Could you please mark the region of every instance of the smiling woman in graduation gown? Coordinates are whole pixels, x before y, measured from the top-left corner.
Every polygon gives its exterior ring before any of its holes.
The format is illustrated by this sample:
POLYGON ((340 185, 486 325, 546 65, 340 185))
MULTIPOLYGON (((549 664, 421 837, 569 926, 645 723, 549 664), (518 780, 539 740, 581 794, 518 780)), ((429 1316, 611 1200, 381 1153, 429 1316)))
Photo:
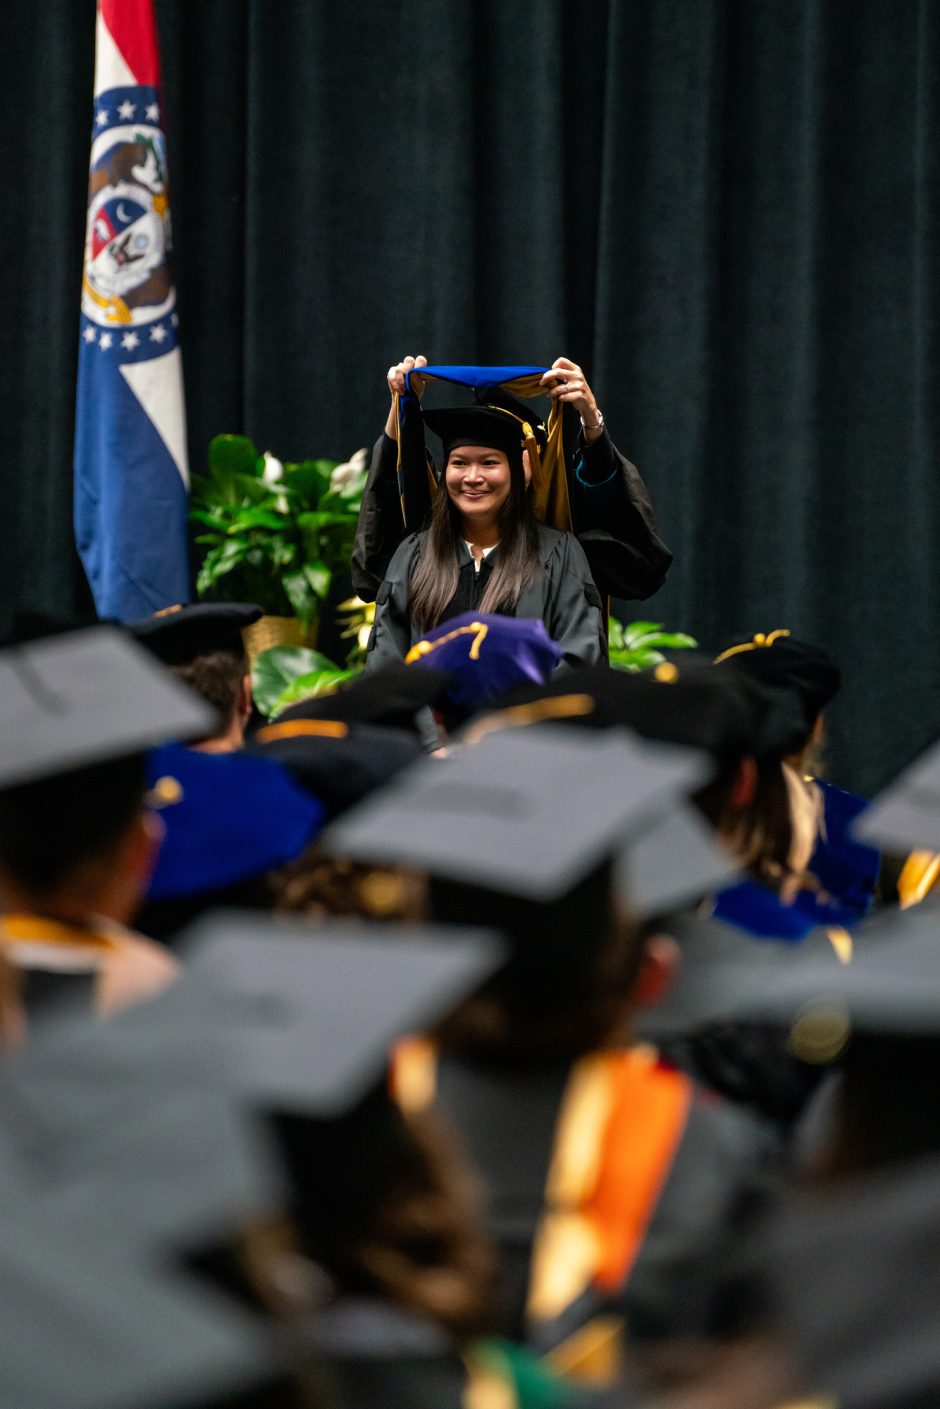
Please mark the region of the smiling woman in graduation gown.
MULTIPOLYGON (((599 593, 625 599, 646 599, 662 586, 673 556, 659 536, 649 493, 638 470, 614 445, 581 367, 563 356, 547 372, 540 368, 429 368, 430 375, 474 386, 481 403, 521 406, 504 388, 508 385, 520 395, 551 395, 559 424, 567 523, 585 554, 599 593), (536 384, 534 391, 522 389, 529 380, 536 384)), ((376 444, 364 493, 352 558, 352 583, 362 600, 374 601, 398 546, 407 535, 424 527, 429 508, 428 463, 419 399, 423 389, 425 358, 408 357, 388 371, 388 382, 394 401, 385 431, 376 444)), ((540 443, 547 434, 534 407, 523 408, 540 443)))
POLYGON ((584 553, 574 536, 536 522, 522 456, 527 427, 512 410, 475 406, 427 413, 424 421, 442 437, 445 455, 444 479, 434 498, 430 529, 409 535, 395 552, 376 599, 375 627, 370 641, 367 669, 402 658, 427 631, 469 610, 543 620, 550 636, 562 646, 567 664, 592 663, 606 655, 603 608, 584 553))

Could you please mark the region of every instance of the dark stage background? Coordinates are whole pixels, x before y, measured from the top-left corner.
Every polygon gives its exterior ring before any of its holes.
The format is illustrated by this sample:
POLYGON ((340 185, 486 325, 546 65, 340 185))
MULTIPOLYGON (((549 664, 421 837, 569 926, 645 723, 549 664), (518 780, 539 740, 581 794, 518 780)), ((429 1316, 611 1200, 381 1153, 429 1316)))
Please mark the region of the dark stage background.
MULTIPOLYGON (((192 466, 199 468, 212 433, 244 430, 281 456, 346 455, 374 437, 385 416, 384 368, 403 353, 423 351, 436 361, 549 361, 563 353, 583 362, 619 446, 642 467, 676 562, 665 590, 625 614, 663 620, 714 647, 731 633, 785 626, 831 647, 845 663, 848 685, 831 721, 830 766, 837 780, 873 790, 930 737, 940 718, 937 433, 940 6, 930 0, 577 0, 405 0, 158 0, 192 466)), ((94 0, 38 0, 3 7, 0 34, 0 140, 7 195, 0 209, 2 496, 1 604, 68 610, 83 599, 71 545, 71 440, 93 63, 94 0)))

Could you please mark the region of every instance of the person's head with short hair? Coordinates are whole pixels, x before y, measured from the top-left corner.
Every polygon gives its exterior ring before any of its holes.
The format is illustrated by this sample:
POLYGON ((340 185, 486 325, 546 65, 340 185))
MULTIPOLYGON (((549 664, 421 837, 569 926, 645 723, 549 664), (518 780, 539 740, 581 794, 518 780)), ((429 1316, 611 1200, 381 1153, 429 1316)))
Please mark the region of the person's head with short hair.
POLYGON ((195 746, 205 751, 222 752, 237 750, 243 745, 246 727, 252 712, 251 667, 242 632, 262 616, 261 607, 245 603, 200 603, 171 608, 132 624, 130 628, 136 638, 164 664, 217 711, 220 722, 216 732, 195 746))

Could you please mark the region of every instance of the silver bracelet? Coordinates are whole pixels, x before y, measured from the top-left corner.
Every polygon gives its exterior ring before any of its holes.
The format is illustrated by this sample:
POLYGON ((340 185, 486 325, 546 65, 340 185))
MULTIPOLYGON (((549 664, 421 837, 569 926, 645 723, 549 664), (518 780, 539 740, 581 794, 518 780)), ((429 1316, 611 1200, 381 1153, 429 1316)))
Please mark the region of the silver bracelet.
POLYGON ((596 413, 597 419, 595 424, 590 424, 585 421, 583 415, 580 418, 580 422, 583 429, 592 431, 602 429, 605 423, 603 415, 598 411, 596 413))

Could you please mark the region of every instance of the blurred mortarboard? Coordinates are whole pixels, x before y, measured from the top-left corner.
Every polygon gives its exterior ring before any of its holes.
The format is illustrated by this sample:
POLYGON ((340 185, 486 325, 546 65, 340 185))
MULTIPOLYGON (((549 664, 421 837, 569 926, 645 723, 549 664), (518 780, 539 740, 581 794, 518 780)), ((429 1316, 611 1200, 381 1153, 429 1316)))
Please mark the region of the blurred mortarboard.
POLYGON ((449 678, 442 672, 431 669, 416 671, 404 665, 394 664, 365 672, 351 684, 328 695, 301 701, 283 710, 277 717, 278 724, 300 719, 328 720, 348 724, 366 723, 415 730, 415 717, 440 701, 449 678))
POLYGON ((763 1238, 762 1250, 774 1325, 795 1362, 803 1386, 816 1394, 825 1394, 847 1409, 925 1409, 940 1402, 940 1338, 937 1333, 940 1274, 940 1205, 937 1198, 940 1164, 934 1159, 916 1161, 841 1182, 838 1187, 792 1195, 763 1238))
POLYGON ((159 1245, 193 1246, 230 1231, 240 1219, 272 1208, 279 1185, 256 1127, 230 1091, 228 1036, 218 997, 184 978, 158 998, 117 1015, 105 1023, 71 1018, 39 1029, 23 1052, 6 1057, 0 1079, 0 1184, 5 1208, 28 1195, 30 1206, 76 1220, 83 1227, 151 1251, 159 1245))
POLYGON ((442 698, 445 703, 465 716, 528 682, 544 683, 564 657, 564 649, 550 638, 543 620, 465 613, 436 627, 414 645, 406 656, 406 665, 444 671, 451 677, 442 698))
POLYGON ((265 758, 272 758, 284 766, 301 785, 324 804, 330 817, 338 815, 384 785, 405 768, 423 757, 424 752, 415 735, 402 729, 326 720, 281 719, 259 729, 251 741, 250 750, 265 758))
POLYGON ((217 996, 219 1020, 226 1026, 232 1046, 228 1068, 235 1092, 245 1101, 268 1110, 327 1118, 345 1114, 382 1077, 392 1047, 402 1036, 429 1028, 478 987, 503 961, 506 954, 491 931, 422 925, 371 925, 340 921, 316 924, 251 913, 222 912, 194 926, 187 936, 186 951, 190 975, 217 996))
POLYGON ((822 648, 795 638, 785 628, 765 633, 757 633, 751 638, 730 643, 716 658, 715 664, 727 664, 770 688, 793 690, 803 706, 804 737, 810 733, 820 713, 826 708, 841 686, 842 672, 836 660, 822 648))
POLYGON ((14 1409, 182 1409, 209 1406, 270 1382, 275 1353, 259 1322, 232 1301, 185 1271, 142 1256, 113 1233, 88 1232, 72 1214, 62 1216, 33 1201, 5 1202, 5 1215, 0 1233, 0 1279, 4 1287, 4 1314, 0 1323, 0 1402, 14 1409))
POLYGON ((690 659, 685 651, 681 662, 667 661, 648 672, 628 673, 602 665, 578 667, 554 676, 543 686, 523 689, 506 698, 504 711, 478 723, 470 730, 482 731, 502 723, 508 728, 529 722, 522 706, 536 706, 530 717, 546 717, 596 730, 624 724, 648 739, 703 749, 718 757, 738 757, 744 754, 782 756, 800 720, 797 701, 785 692, 768 690, 741 674, 719 671, 700 658, 690 659))
POLYGON ((721 843, 713 829, 690 804, 679 808, 639 835, 618 861, 617 881, 633 913, 643 916, 657 915, 668 909, 689 904, 726 883, 741 871, 741 862, 721 843))
POLYGON ((935 743, 885 789, 863 813, 853 828, 853 833, 857 838, 899 853, 912 848, 929 848, 940 850, 940 743, 935 743))
POLYGON ((838 949, 825 929, 811 932, 797 947, 785 941, 766 940, 758 944, 744 930, 700 913, 669 915, 664 927, 678 944, 681 958, 678 970, 663 998, 654 1006, 637 1014, 637 1034, 654 1041, 727 1021, 771 1018, 785 1026, 799 1011, 799 1004, 777 1006, 775 995, 792 980, 795 970, 809 969, 824 990, 838 978, 848 950, 840 944, 838 949))
POLYGON ((259 620, 263 613, 261 606, 250 603, 198 603, 170 607, 149 617, 129 623, 128 629, 140 642, 166 665, 185 665, 202 656, 219 650, 241 655, 244 650, 242 631, 259 620))
POLYGON ((853 1032, 885 1036, 940 1038, 940 900, 930 899, 909 911, 885 910, 852 932, 850 963, 840 941, 845 932, 818 929, 797 947, 767 941, 755 946, 744 934, 736 952, 729 939, 722 952, 710 952, 700 930, 694 938, 684 983, 681 974, 676 992, 665 1000, 664 1009, 681 1009, 684 991, 688 991, 690 1008, 711 1018, 737 1017, 772 1022, 789 1028, 793 1052, 806 1060, 831 1061, 844 1050, 853 1032))
POLYGON ((182 739, 208 735, 217 725, 217 716, 210 706, 173 678, 118 627, 101 626, 0 649, 0 718, 4 743, 0 748, 0 787, 11 787, 137 752, 168 739, 182 739))
POLYGON ((442 879, 469 883, 531 900, 548 901, 561 897, 646 825, 659 821, 675 804, 678 797, 705 781, 711 767, 700 753, 654 747, 621 731, 604 736, 582 735, 549 727, 494 735, 448 758, 426 760, 328 828, 323 837, 325 849, 352 859, 410 866, 442 879))
POLYGON ((326 818, 326 806, 314 798, 276 761, 240 753, 209 754, 174 744, 152 750, 147 759, 147 779, 151 805, 159 809, 166 830, 147 893, 147 901, 162 901, 222 890, 296 858, 314 837, 326 818))

